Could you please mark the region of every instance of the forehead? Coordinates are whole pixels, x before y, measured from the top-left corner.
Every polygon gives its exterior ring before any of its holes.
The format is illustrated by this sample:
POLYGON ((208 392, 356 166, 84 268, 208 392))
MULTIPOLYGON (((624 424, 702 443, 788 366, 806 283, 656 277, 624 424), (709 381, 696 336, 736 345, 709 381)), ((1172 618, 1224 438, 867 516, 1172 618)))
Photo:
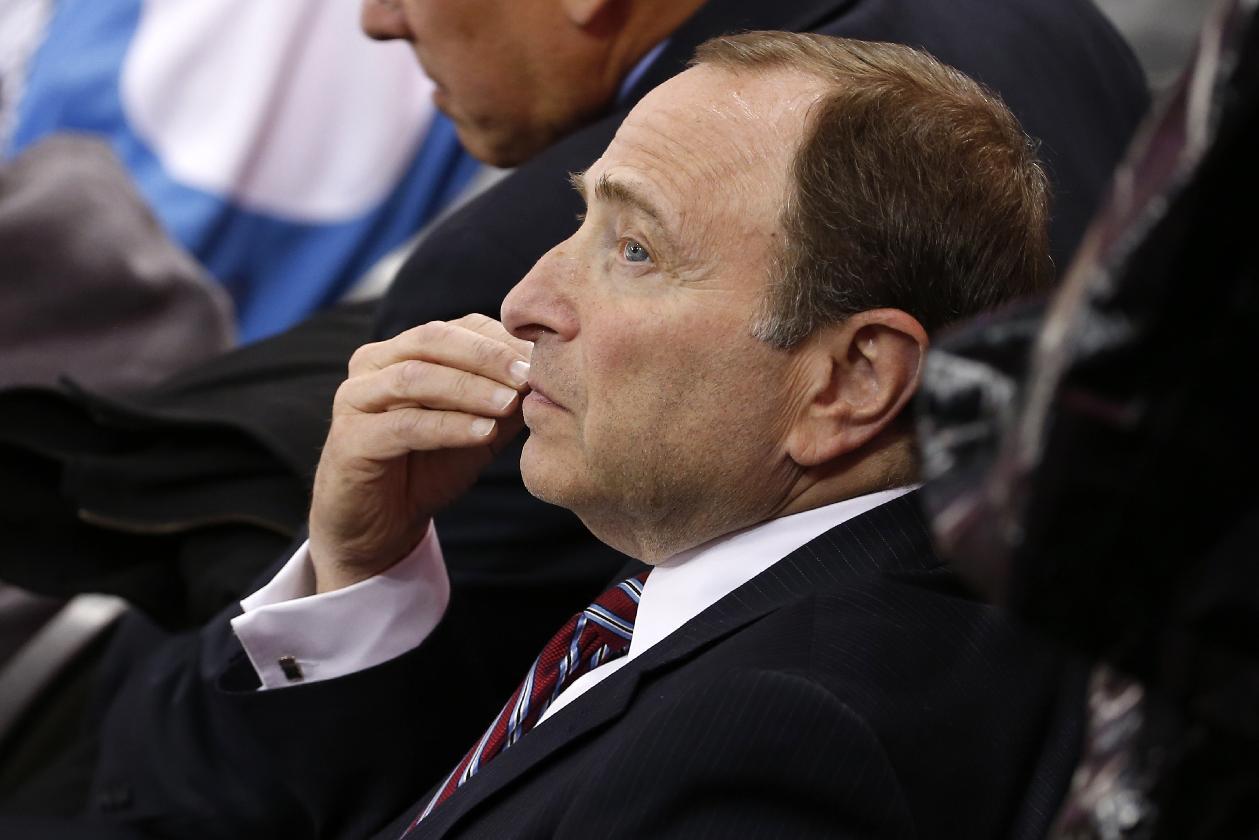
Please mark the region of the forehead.
POLYGON ((724 210, 762 219, 775 219, 786 191, 789 162, 800 141, 810 106, 823 94, 823 83, 803 73, 783 68, 731 70, 703 65, 690 69, 650 92, 628 115, 604 155, 588 170, 588 184, 607 177, 650 191, 692 223, 697 214, 711 216, 724 210))

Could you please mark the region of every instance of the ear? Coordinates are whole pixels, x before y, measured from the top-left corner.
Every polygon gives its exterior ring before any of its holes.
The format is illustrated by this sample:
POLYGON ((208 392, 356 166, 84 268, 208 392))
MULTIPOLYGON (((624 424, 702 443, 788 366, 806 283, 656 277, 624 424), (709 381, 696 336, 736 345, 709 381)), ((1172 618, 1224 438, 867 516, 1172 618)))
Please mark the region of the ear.
POLYGON ((899 309, 880 309, 861 312, 808 338, 800 356, 805 400, 787 437, 788 455, 802 467, 816 467, 860 449, 896 420, 918 388, 928 342, 926 331, 916 319, 899 309))
POLYGON ((582 28, 589 26, 605 7, 609 6, 615 0, 560 0, 565 13, 573 24, 582 28))

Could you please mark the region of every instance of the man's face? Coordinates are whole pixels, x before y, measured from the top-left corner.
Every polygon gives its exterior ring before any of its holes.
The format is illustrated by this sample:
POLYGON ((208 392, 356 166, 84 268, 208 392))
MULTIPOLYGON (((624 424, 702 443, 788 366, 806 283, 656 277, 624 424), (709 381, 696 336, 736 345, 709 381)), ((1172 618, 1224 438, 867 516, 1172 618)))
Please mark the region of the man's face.
POLYGON ((605 105, 609 83, 590 62, 600 59, 597 50, 565 16, 558 0, 363 0, 362 25, 367 35, 381 40, 400 39, 410 42, 424 71, 436 83, 435 102, 454 122, 465 148, 476 157, 499 166, 512 166, 539 152, 605 105))
POLYGON ((547 254, 503 302, 503 322, 516 334, 535 341, 531 380, 535 390, 524 400, 524 417, 531 430, 520 465, 527 485, 535 495, 574 510, 601 539, 650 562, 771 515, 789 488, 793 470, 782 443, 799 406, 793 398, 797 359, 758 340, 751 333, 781 233, 778 217, 788 188, 788 161, 800 141, 807 107, 822 92, 811 78, 785 70, 740 74, 700 65, 655 90, 628 116, 605 153, 579 180, 589 206, 579 232, 547 254))

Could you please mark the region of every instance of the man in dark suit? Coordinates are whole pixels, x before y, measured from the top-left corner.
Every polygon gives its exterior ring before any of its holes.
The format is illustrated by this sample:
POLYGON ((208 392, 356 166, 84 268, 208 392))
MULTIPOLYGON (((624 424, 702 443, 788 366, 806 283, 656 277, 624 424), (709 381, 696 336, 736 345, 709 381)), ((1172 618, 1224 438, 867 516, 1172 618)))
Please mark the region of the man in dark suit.
MULTIPOLYGON (((596 87, 596 94, 573 94, 577 102, 600 102, 566 123, 570 134, 552 132, 554 146, 528 145, 533 156, 504 181, 446 221, 407 261, 377 313, 373 338, 385 340, 426 321, 455 319, 469 312, 497 313, 504 295, 549 248, 572 234, 583 203, 566 184, 569 173, 585 169, 605 148, 628 111, 642 96, 684 68, 700 42, 719 34, 756 29, 820 32, 848 37, 897 42, 920 47, 997 91, 1037 143, 1055 192, 1049 239, 1057 268, 1064 269, 1146 107, 1145 83, 1133 55, 1091 1, 984 0, 932 3, 919 0, 710 0, 702 3, 636 2, 580 3, 619 61, 618 86, 607 84, 599 67, 568 69, 563 84, 596 87)), ((523 632, 508 641, 512 666, 484 674, 493 697, 509 691, 547 633, 567 615, 579 591, 585 599, 596 595, 618 561, 564 510, 540 503, 525 492, 519 474, 519 443, 509 445, 465 496, 438 516, 455 590, 507 616, 523 632), (521 545, 545 547, 545 573, 519 574, 515 561, 521 545), (505 588, 531 592, 530 612, 501 596, 505 588)), ((424 45, 440 37, 439 4, 412 1, 398 4, 404 16, 375 22, 374 33, 418 42, 417 52, 437 78, 451 76, 448 101, 461 93, 452 85, 468 64, 491 62, 474 73, 515 78, 509 65, 494 62, 495 50, 476 44, 434 56, 424 45)), ((536 33, 546 22, 516 20, 505 10, 494 25, 509 26, 553 61, 573 51, 554 46, 561 33, 580 41, 590 36, 567 17, 552 18, 549 40, 536 33)), ((535 88, 520 83, 506 87, 506 95, 528 102, 535 88)), ((491 148, 472 137, 466 120, 455 119, 470 148, 491 148)), ((328 375, 322 392, 330 402, 335 383, 328 375)), ((527 124, 519 133, 537 137, 527 124)), ((266 437, 282 437, 282 425, 266 437)), ((565 7, 567 0, 542 5, 565 7)))
POLYGON ((970 80, 903 46, 757 32, 705 46, 695 67, 651 93, 630 114, 603 156, 575 180, 589 207, 579 231, 549 252, 505 299, 502 324, 482 315, 422 326, 358 351, 337 397, 316 483, 309 543, 238 615, 214 622, 194 642, 167 649, 126 686, 110 717, 98 786, 117 824, 156 836, 487 837, 983 837, 1036 836, 1069 778, 1078 688, 1057 656, 966 596, 932 554, 913 494, 914 456, 904 409, 916 389, 930 330, 1049 284, 1047 180, 1017 122, 970 80), (481 738, 468 737, 458 660, 495 654, 467 647, 462 625, 496 617, 469 615, 451 601, 432 520, 527 422, 522 472, 532 493, 573 510, 598 537, 652 567, 612 588, 556 635, 481 738))
MULTIPOLYGON (((537 154, 500 185, 438 228, 415 253, 380 310, 375 335, 385 339, 421 322, 497 310, 504 294, 550 246, 570 235, 582 203, 565 184, 568 172, 586 168, 606 145, 627 111, 644 94, 680 70, 702 40, 720 33, 752 28, 808 29, 919 45, 997 89, 1041 146, 1058 196, 1051 237, 1060 266, 1070 253, 1145 105, 1143 82, 1128 50, 1088 0, 926 3, 919 0, 649 0, 531 4, 529 13, 504 0, 441 4, 404 0, 392 11, 367 0, 366 23, 378 36, 432 42, 441 38, 444 13, 466 32, 471 11, 480 32, 496 34, 496 43, 425 56, 433 73, 447 83, 444 102, 455 113, 456 79, 469 74, 511 95, 490 110, 509 111, 539 92, 576 88, 571 117, 547 120, 550 131, 537 130, 524 118, 519 133, 536 139, 515 157, 537 154), (566 62, 575 50, 556 41, 562 36, 577 42, 595 37, 616 60, 591 72, 568 72, 564 84, 519 75, 520 66, 566 62), (519 48, 502 43, 510 36, 540 48, 528 61, 499 61, 519 48), (552 5, 563 14, 538 18, 541 5, 552 5)), ((368 337, 363 315, 341 311, 264 345, 247 348, 139 398, 123 412, 126 455, 102 459, 94 447, 100 428, 90 428, 89 459, 77 465, 74 485, 52 479, 49 495, 82 486, 87 494, 66 500, 64 516, 20 514, 6 524, 6 535, 23 538, 6 562, 28 557, 54 587, 70 578, 117 591, 160 574, 162 585, 141 587, 135 598, 156 589, 152 600, 170 604, 183 585, 202 596, 226 569, 255 569, 299 520, 332 395, 350 349, 368 337), (150 458, 131 433, 135 411, 158 419, 150 458), (210 499, 215 520, 230 524, 183 532, 184 523, 203 519, 210 499), (169 559, 168 533, 180 533, 181 562, 169 559), (155 504, 144 505, 152 474, 162 477, 155 504), (241 484, 239 461, 267 479, 241 484), (184 432, 191 417, 198 421, 197 447, 184 432), (144 527, 114 530, 106 523, 135 521, 144 527), (50 564, 48 540, 66 548, 50 564), (91 560, 83 570, 65 571, 79 556, 91 560), (161 433, 161 422, 173 422, 174 440, 161 433), (233 464, 224 477, 205 465, 233 464), (196 490, 185 497, 171 488, 185 485, 196 490), (102 483, 92 478, 103 463, 102 483)), ((491 715, 548 634, 580 602, 595 594, 622 560, 591 537, 568 512, 532 500, 520 485, 517 444, 508 446, 472 489, 438 517, 455 597, 440 633, 460 624, 465 614, 501 616, 501 623, 467 620, 458 635, 474 648, 493 641, 502 657, 458 656, 445 665, 468 688, 447 727, 453 752, 491 715), (538 558, 526 567, 517 560, 523 550, 538 558)), ((103 696, 108 698, 150 639, 135 620, 116 646, 103 696)), ((127 810, 127 796, 103 781, 98 783, 93 808, 127 810)), ((196 648, 197 640, 175 639, 161 657, 196 648)), ((90 416, 108 416, 115 407, 96 403, 90 416)), ((36 436, 49 427, 37 419, 36 436)))
MULTIPOLYGON (((585 169, 605 149, 629 109, 648 92, 683 69, 700 42, 723 33, 755 29, 801 30, 919 46, 998 92, 1038 144, 1055 193, 1049 240, 1057 268, 1064 269, 1145 107, 1144 80, 1132 54, 1090 0, 1045 3, 1040 0, 963 0, 946 4, 909 0, 712 0, 705 2, 554 2, 543 6, 585 8, 578 20, 553 11, 548 38, 542 37, 549 21, 515 20, 508 10, 490 21, 530 40, 541 57, 514 63, 557 62, 575 50, 554 43, 561 35, 582 42, 591 28, 617 58, 616 85, 608 84, 597 57, 566 71, 563 84, 596 91, 572 94, 575 101, 599 105, 572 109, 581 118, 560 121, 569 133, 534 129, 527 118, 516 134, 553 138, 554 146, 518 142, 500 163, 534 155, 510 177, 442 224, 409 259, 377 313, 374 338, 387 339, 426 321, 455 319, 469 312, 497 312, 505 294, 549 248, 572 234, 583 203, 566 184, 569 173, 585 169)), ((545 636, 530 632, 562 622, 578 592, 596 595, 618 561, 564 510, 537 502, 522 489, 519 471, 519 443, 509 445, 465 496, 438 516, 455 589, 505 615, 521 630, 510 666, 484 675, 495 697, 509 690, 545 636), (545 574, 519 574, 514 560, 522 545, 546 547, 545 574), (527 614, 500 594, 507 588, 530 592, 532 608, 527 614)), ((535 93, 492 48, 476 42, 436 55, 429 51, 449 28, 439 17, 440 5, 413 1, 397 4, 401 17, 367 21, 370 32, 410 40, 439 81, 449 75, 448 104, 460 94, 453 81, 463 73, 517 79, 502 95, 527 102, 535 93)), ((456 119, 466 143, 484 154, 495 145, 473 137, 472 119, 456 119)), ((497 100, 484 109, 468 104, 470 111, 507 109, 497 100)), ((322 391, 329 402, 335 384, 329 375, 322 391)), ((268 430, 267 440, 282 437, 282 426, 268 430)))

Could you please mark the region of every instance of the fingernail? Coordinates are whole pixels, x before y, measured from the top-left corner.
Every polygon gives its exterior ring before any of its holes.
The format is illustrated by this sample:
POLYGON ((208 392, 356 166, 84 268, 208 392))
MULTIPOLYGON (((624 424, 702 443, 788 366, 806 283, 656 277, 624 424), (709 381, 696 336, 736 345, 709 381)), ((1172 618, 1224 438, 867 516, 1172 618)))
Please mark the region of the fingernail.
POLYGON ((517 385, 524 385, 528 380, 531 365, 527 362, 518 360, 510 364, 510 373, 513 380, 517 385))
POLYGON ((515 390, 504 388, 498 388, 493 391, 492 399, 495 408, 502 410, 507 408, 518 395, 515 390))
POLYGON ((473 434, 480 437, 488 435, 493 430, 495 423, 493 420, 485 418, 478 418, 471 422, 471 430, 473 434))

